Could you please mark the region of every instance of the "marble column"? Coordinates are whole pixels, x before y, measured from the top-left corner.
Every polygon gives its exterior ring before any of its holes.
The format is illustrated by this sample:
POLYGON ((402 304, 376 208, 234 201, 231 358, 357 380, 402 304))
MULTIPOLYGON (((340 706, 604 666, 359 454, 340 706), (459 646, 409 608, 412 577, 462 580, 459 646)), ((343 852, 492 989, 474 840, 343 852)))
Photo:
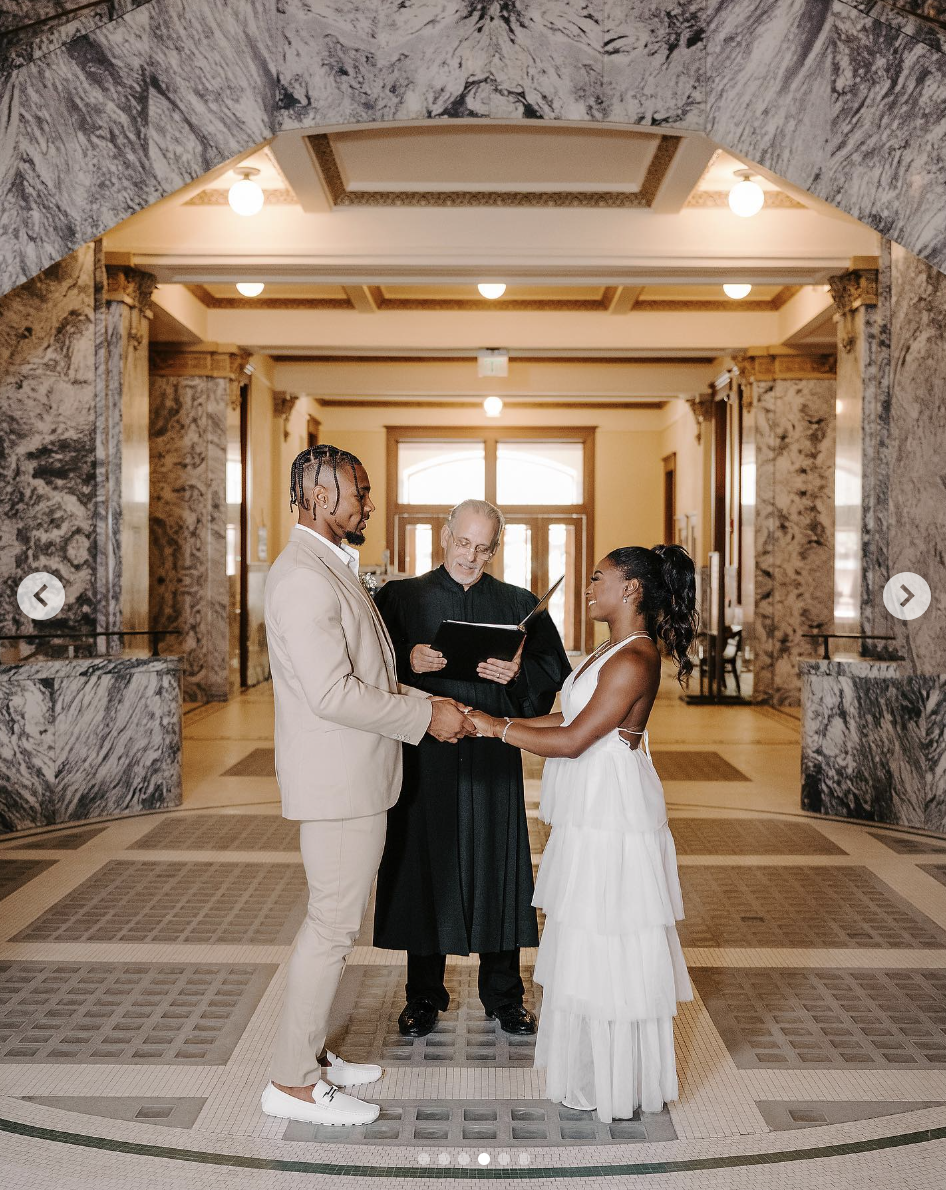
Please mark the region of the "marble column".
POLYGON ((99 370, 104 396, 104 417, 108 432, 100 448, 107 457, 108 484, 99 494, 102 513, 98 519, 102 550, 107 553, 110 588, 108 608, 115 627, 139 631, 148 629, 148 538, 149 468, 148 413, 149 405, 148 352, 152 294, 155 284, 154 276, 129 266, 106 265, 103 331, 99 338, 103 361, 99 370))
POLYGON ((228 420, 239 407, 239 382, 249 355, 234 346, 210 343, 184 347, 170 345, 152 348, 150 391, 150 540, 149 561, 150 611, 152 627, 178 630, 179 635, 166 641, 163 651, 184 656, 183 688, 185 701, 223 701, 228 697, 230 644, 228 579, 226 562, 227 502, 226 484, 228 420))
POLYGON ((862 631, 894 636, 893 643, 863 647, 873 660, 802 665, 804 700, 802 724, 803 808, 943 831, 946 820, 946 559, 943 543, 946 498, 946 407, 941 378, 946 372, 946 276, 889 240, 882 245, 873 308, 871 278, 845 276, 832 282, 836 300, 840 297, 839 340, 839 384, 843 379, 842 401, 860 395, 862 508, 860 608, 862 631), (901 572, 919 573, 929 584, 933 600, 925 614, 911 621, 896 620, 883 605, 883 590, 890 577, 901 572))
MULTIPOLYGON (((146 626, 138 605, 138 618, 125 618, 136 607, 125 586, 134 591, 136 567, 144 558, 134 541, 135 501, 147 487, 147 440, 140 427, 147 397, 147 328, 153 277, 134 269, 111 270, 105 266, 100 244, 88 244, 0 300, 0 617, 0 632, 107 631, 146 626), (21 613, 14 598, 20 579, 38 569, 57 575, 66 589, 66 604, 54 624, 36 625, 21 613)), ((101 637, 74 644, 79 654, 121 650, 120 639, 101 637)), ((25 645, 6 653, 26 656, 34 647, 25 645)))
MULTIPOLYGON (((895 635, 898 655, 904 657, 911 673, 918 675, 946 675, 946 394, 942 385, 946 370, 946 275, 896 244, 886 244, 881 257, 881 318, 889 307, 889 391, 883 388, 873 438, 875 443, 870 496, 875 536, 886 546, 886 567, 880 545, 876 546, 871 612, 880 628, 895 635), (902 572, 914 572, 927 579, 933 598, 927 613, 909 622, 893 618, 882 605, 883 588, 888 578, 902 572)), ((946 732, 946 707, 940 706, 939 727, 946 732)))
POLYGON ((878 443, 870 431, 875 426, 880 367, 877 269, 854 269, 830 279, 837 331, 837 403, 835 469, 835 620, 838 631, 861 632, 861 611, 863 552, 871 548, 871 509, 864 504, 863 478, 866 446, 871 456, 878 443))
POLYGON ((833 604, 835 404, 835 356, 757 355, 737 357, 744 404, 751 411, 754 428, 755 484, 752 630, 754 701, 774 705, 800 705, 799 655, 811 655, 811 642, 804 640, 801 633, 833 628, 833 604))
POLYGON ((66 603, 56 622, 59 628, 86 631, 97 627, 102 578, 95 518, 95 501, 97 485, 96 306, 101 294, 101 258, 94 245, 88 244, 0 299, 0 634, 31 632, 35 626, 17 606, 16 593, 21 578, 40 569, 58 576, 66 590, 66 603))

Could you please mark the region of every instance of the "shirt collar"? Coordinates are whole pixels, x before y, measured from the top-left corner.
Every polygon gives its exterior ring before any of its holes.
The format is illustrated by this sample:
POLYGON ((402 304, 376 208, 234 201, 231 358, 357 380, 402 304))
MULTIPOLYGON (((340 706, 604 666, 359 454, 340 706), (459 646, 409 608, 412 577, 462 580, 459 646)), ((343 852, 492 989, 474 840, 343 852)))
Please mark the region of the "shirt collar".
POLYGON ((295 527, 314 536, 334 552, 353 572, 357 577, 359 573, 359 566, 360 560, 358 552, 345 541, 337 545, 307 526, 298 523, 295 527))

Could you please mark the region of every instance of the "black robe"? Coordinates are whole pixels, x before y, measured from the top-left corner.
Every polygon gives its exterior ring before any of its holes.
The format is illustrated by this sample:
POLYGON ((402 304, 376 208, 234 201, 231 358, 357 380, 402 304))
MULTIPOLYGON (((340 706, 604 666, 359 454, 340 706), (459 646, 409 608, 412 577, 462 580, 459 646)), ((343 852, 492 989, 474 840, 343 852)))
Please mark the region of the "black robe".
MULTIPOLYGON (((404 746, 404 777, 399 802, 389 811, 386 843, 378 878, 373 945, 420 954, 478 954, 538 945, 537 915, 531 904, 533 883, 520 751, 496 739, 464 738, 455 746, 426 736, 418 746, 404 746)), ((441 567, 423 576, 390 582, 379 591, 375 600, 395 644, 399 680, 433 694, 446 695, 496 716, 531 717, 547 714, 570 669, 560 636, 546 611, 538 614, 528 627, 520 674, 506 687, 490 681, 468 682, 442 678, 435 673, 414 674, 408 655, 415 644, 431 642, 442 620, 519 624, 538 601, 531 592, 484 575, 466 591, 441 567)))

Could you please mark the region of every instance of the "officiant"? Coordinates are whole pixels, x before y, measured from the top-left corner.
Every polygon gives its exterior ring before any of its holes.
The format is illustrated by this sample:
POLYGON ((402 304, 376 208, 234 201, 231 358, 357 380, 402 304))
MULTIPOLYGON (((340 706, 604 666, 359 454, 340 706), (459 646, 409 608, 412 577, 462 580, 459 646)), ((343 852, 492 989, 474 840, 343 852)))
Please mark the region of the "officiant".
MULTIPOLYGON (((453 746, 428 739, 405 751, 401 797, 389 812, 386 842, 378 877, 374 934, 375 947, 407 951, 406 1005, 398 1020, 401 1035, 419 1037, 431 1032, 450 999, 444 983, 446 955, 479 955, 478 994, 488 1017, 495 1017, 507 1033, 525 1035, 536 1032, 536 1017, 525 1004, 519 950, 538 945, 537 918, 532 904, 533 880, 520 751, 498 740, 470 737, 453 746)), ((504 519, 499 509, 485 500, 466 500, 453 509, 441 534, 444 564, 423 576, 390 582, 377 593, 376 603, 395 644, 399 680, 431 694, 448 696, 497 716, 534 717, 547 714, 570 669, 560 636, 546 610, 531 619, 522 649, 513 661, 488 659, 479 665, 477 681, 459 681, 438 676, 447 660, 429 646, 442 620, 518 625, 539 602, 534 594, 484 573, 503 535, 504 519)))

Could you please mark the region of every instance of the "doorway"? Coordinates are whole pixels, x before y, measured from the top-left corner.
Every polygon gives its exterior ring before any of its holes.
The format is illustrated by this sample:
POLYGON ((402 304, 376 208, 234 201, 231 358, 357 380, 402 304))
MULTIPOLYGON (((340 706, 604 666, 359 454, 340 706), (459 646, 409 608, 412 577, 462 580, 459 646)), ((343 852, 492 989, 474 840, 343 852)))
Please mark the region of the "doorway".
POLYGON ((404 577, 425 573, 442 563, 441 532, 451 508, 466 498, 489 499, 503 510, 507 523, 499 546, 487 569, 493 576, 542 596, 560 576, 566 578, 548 606, 567 650, 575 652, 590 649, 591 625, 581 596, 593 539, 593 502, 594 428, 580 427, 551 430, 514 427, 507 429, 452 429, 435 438, 429 430, 412 427, 388 427, 388 539, 393 545, 393 568, 404 577))

